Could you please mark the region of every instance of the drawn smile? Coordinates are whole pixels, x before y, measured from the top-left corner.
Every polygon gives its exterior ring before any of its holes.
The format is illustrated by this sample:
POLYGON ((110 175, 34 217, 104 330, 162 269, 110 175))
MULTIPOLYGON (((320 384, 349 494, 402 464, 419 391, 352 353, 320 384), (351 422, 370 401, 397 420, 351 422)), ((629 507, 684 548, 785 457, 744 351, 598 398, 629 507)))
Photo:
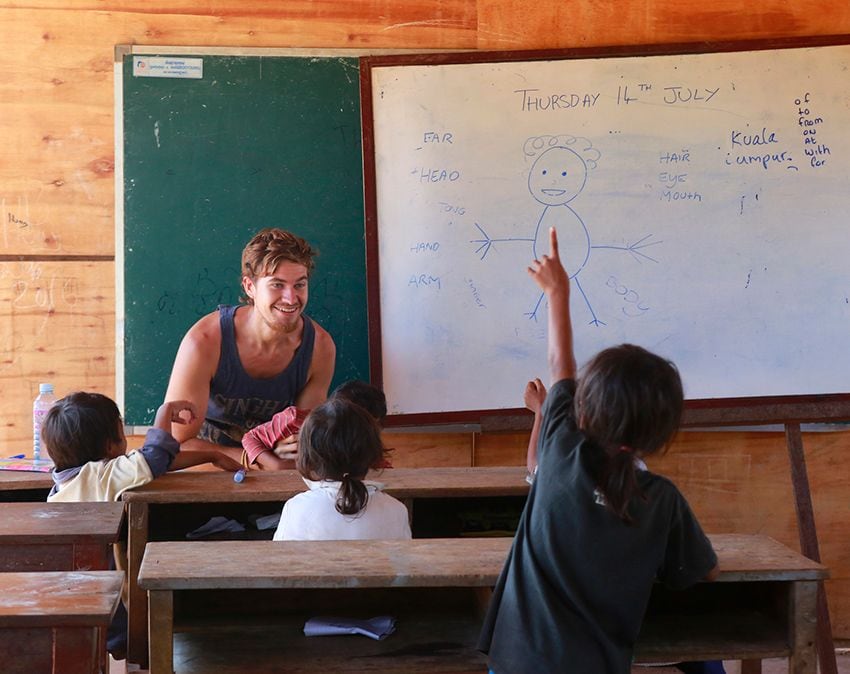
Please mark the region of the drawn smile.
POLYGON ((540 191, 549 196, 559 196, 565 193, 567 190, 550 188, 548 189, 543 189, 540 191))

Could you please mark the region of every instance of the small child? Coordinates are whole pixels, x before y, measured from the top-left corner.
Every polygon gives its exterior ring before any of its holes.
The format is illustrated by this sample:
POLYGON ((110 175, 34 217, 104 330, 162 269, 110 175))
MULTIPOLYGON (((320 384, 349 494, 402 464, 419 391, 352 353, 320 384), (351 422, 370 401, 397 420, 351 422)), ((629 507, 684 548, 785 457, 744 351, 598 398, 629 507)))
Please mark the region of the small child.
POLYGON ((534 261, 528 271, 547 296, 549 320, 548 354, 552 384, 543 404, 537 451, 539 466, 506 563, 494 590, 479 642, 479 649, 488 654, 491 670, 497 674, 579 671, 613 674, 629 674, 635 644, 654 581, 659 580, 673 588, 684 588, 702 579, 713 579, 718 572, 716 555, 683 496, 669 480, 645 470, 636 470, 635 459, 665 450, 677 430, 684 401, 680 375, 671 363, 639 347, 626 344, 599 352, 585 367, 577 383, 569 305, 569 280, 559 257, 555 228, 550 230, 550 255, 534 261))
POLYGON ((363 481, 369 470, 381 464, 384 453, 379 425, 369 411, 341 396, 333 396, 312 410, 301 429, 296 465, 309 489, 288 500, 284 505, 274 540, 347 540, 370 539, 410 539, 411 533, 407 509, 401 502, 363 481))
MULTIPOLYGON (((119 410, 112 399, 99 393, 75 392, 56 402, 46 414, 42 428, 42 439, 55 466, 53 474, 54 485, 47 497, 48 501, 74 502, 115 501, 127 490, 146 484, 167 471, 207 462, 211 462, 222 469, 234 471, 241 467, 236 461, 217 451, 179 452, 179 442, 170 434, 171 423, 185 423, 195 417, 195 407, 188 401, 168 401, 158 408, 153 427, 147 432, 144 447, 126 454, 127 443, 119 410)), ((107 650, 118 660, 124 659, 126 651, 127 615, 123 603, 119 605, 107 634, 107 650)), ((126 552, 119 543, 116 547, 115 561, 118 568, 125 569, 126 552)))
MULTIPOLYGON (((301 409, 291 405, 273 416, 271 420, 252 429, 243 436, 242 442, 246 460, 249 465, 258 465, 261 470, 277 470, 291 468, 297 455, 297 436, 310 410, 301 409)), ((329 397, 346 399, 365 408, 380 425, 387 414, 386 399, 383 392, 378 388, 366 382, 358 380, 351 380, 339 385, 329 397)), ((390 467, 386 461, 381 467, 390 467)))
POLYGON ((209 462, 223 469, 235 471, 241 468, 238 462, 217 451, 179 452, 179 444, 170 433, 171 423, 185 423, 195 418, 195 409, 192 403, 185 401, 166 402, 158 408, 153 427, 147 433, 143 448, 126 454, 127 443, 119 410, 112 399, 99 393, 77 392, 57 401, 45 416, 42 435, 47 451, 55 465, 53 474, 54 486, 47 497, 47 501, 115 501, 127 490, 146 484, 165 472, 209 462))

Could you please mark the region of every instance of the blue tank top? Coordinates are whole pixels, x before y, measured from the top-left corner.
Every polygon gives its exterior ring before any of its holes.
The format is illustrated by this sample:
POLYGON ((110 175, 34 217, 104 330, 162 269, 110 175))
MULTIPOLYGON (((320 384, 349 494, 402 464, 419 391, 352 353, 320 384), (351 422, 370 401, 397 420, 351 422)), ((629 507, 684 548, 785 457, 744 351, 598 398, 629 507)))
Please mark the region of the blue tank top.
POLYGON ((223 305, 219 307, 220 320, 221 344, 218 368, 210 383, 210 392, 205 420, 201 427, 198 437, 218 445, 231 446, 241 446, 242 435, 255 426, 269 421, 274 414, 295 403, 296 397, 305 386, 312 357, 315 338, 315 328, 311 319, 303 315, 303 333, 301 342, 288 366, 274 377, 260 379, 249 376, 243 368, 236 346, 234 315, 239 307, 223 305))

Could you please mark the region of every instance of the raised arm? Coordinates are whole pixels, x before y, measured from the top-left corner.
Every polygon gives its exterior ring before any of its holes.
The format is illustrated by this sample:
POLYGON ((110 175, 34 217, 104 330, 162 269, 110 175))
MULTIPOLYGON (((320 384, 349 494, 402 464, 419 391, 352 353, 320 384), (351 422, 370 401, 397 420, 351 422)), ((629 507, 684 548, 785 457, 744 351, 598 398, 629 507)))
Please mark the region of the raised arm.
POLYGON ((548 358, 552 383, 568 378, 576 378, 576 365, 574 353, 569 301, 570 293, 569 278, 559 258, 557 234, 553 226, 550 230, 550 253, 539 260, 535 259, 527 271, 547 297, 549 334, 548 339, 548 358))
POLYGON ((528 382, 525 389, 524 396, 524 402, 527 408, 535 413, 527 451, 527 477, 530 483, 532 481, 537 469, 537 447, 542 421, 542 406, 546 396, 546 389, 541 380, 538 378, 528 382))

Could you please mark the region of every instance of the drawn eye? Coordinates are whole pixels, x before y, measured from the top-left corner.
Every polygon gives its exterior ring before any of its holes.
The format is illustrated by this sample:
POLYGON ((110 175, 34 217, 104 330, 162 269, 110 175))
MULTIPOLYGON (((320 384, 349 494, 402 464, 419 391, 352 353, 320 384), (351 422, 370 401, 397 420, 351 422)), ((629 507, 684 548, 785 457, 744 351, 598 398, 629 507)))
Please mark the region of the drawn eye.
POLYGON ((561 175, 564 177, 568 176, 567 175, 567 171, 563 171, 561 175))
POLYGON ((547 175, 547 170, 544 169, 542 172, 542 175, 547 175))

